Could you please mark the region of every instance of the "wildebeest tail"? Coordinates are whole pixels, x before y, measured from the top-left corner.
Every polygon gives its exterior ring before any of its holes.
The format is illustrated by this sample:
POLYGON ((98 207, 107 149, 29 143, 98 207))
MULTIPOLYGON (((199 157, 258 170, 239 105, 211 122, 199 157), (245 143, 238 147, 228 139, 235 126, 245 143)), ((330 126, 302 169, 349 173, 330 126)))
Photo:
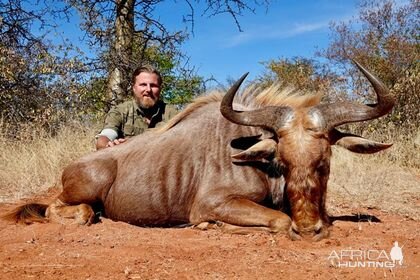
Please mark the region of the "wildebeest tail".
POLYGON ((2 218, 9 221, 13 221, 19 223, 30 224, 36 222, 41 222, 43 223, 48 221, 45 215, 48 205, 44 204, 36 203, 27 203, 29 204, 24 204, 18 207, 2 216, 2 218))

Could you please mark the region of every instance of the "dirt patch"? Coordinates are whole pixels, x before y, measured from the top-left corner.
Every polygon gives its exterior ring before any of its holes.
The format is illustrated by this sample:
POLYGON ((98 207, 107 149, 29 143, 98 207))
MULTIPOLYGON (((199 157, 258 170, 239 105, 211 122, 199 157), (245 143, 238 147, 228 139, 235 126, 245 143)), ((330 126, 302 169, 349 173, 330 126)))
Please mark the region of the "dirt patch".
MULTIPOLYGON (((348 213, 334 222, 330 238, 316 243, 305 241, 291 241, 283 235, 260 234, 242 235, 225 234, 217 230, 202 231, 188 228, 180 229, 142 228, 102 218, 102 222, 88 227, 51 224, 16 225, 0 220, 0 279, 292 279, 379 279, 384 278, 407 279, 416 279, 420 273, 419 237, 417 232, 419 228, 419 222, 405 217, 382 212, 374 209, 360 209, 356 211, 348 209, 348 213), (402 265, 396 264, 394 268, 368 267, 367 259, 376 260, 376 266, 389 266, 388 257, 396 240, 402 248, 404 258, 402 265), (354 265, 347 255, 366 254, 356 268, 341 267, 346 264, 354 265), (353 216, 354 211, 365 215, 353 216)), ((10 209, 10 205, 2 204, 0 208, 0 213, 10 209)))

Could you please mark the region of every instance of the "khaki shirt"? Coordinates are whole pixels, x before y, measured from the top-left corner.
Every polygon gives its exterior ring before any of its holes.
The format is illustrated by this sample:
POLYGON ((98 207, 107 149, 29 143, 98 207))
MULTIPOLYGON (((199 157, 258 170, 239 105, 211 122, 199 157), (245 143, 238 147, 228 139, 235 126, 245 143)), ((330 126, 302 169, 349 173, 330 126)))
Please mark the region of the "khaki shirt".
POLYGON ((177 112, 174 106, 168 105, 161 101, 158 101, 157 108, 151 118, 150 123, 146 120, 144 112, 137 104, 134 99, 120 104, 111 108, 106 117, 105 122, 104 129, 112 129, 118 133, 118 138, 124 138, 142 134, 146 129, 156 127, 160 123, 167 121, 174 116, 177 112))

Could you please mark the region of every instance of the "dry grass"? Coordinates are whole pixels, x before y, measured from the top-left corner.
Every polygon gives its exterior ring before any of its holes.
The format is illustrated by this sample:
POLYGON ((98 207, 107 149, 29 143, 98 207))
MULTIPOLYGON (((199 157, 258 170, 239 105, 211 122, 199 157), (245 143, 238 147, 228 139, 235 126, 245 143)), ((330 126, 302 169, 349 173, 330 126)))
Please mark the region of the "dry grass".
POLYGON ((60 187, 61 171, 68 163, 84 154, 94 150, 94 143, 93 138, 97 130, 75 123, 70 126, 63 127, 58 131, 56 136, 52 137, 48 135, 40 129, 36 129, 29 127, 20 131, 18 136, 20 140, 10 140, 3 131, 0 131, 0 143, 1 147, 0 154, 0 202, 7 202, 34 195, 34 194, 45 191, 52 187, 60 187))
MULTIPOLYGON (((366 138, 386 143, 393 143, 393 146, 386 150, 372 155, 358 155, 338 147, 333 147, 333 154, 330 179, 328 189, 328 205, 332 214, 348 214, 349 209, 374 208, 393 213, 401 214, 409 218, 420 220, 420 144, 416 142, 416 138, 420 131, 410 131, 406 128, 401 129, 389 124, 362 135, 366 138)), ((369 131, 368 127, 365 131, 369 131)))
MULTIPOLYGON (((420 172, 419 147, 414 146, 413 141, 408 137, 399 136, 394 134, 382 135, 381 139, 387 138, 394 139, 394 146, 387 150, 375 155, 359 155, 351 153, 341 148, 334 148, 332 162, 327 204, 330 213, 335 215, 346 214, 368 208, 374 208, 389 212, 401 214, 416 220, 420 220, 420 172)), ((2 148, 0 152, 0 202, 9 202, 43 192, 52 187, 60 188, 60 178, 62 169, 71 161, 85 154, 94 150, 94 136, 98 127, 88 127, 78 124, 74 124, 63 128, 53 138, 33 128, 20 132, 20 139, 27 140, 11 141, 0 132, 0 144, 2 148)), ((379 139, 371 136, 372 139, 379 139)))
POLYGON ((402 167, 393 160, 392 162, 387 159, 400 149, 398 148, 394 151, 384 151, 382 155, 375 154, 371 155, 358 155, 338 147, 333 147, 333 154, 330 180, 329 182, 327 203, 330 213, 336 215, 349 214, 349 209, 359 210, 368 208, 379 209, 386 212, 399 214, 415 220, 420 220, 420 173, 419 169, 415 168, 402 167))
POLYGON ((406 128, 398 128, 390 124, 387 126, 383 127, 363 136, 370 139, 387 143, 393 143, 392 147, 384 152, 378 153, 371 159, 379 163, 392 163, 401 166, 413 168, 419 170, 420 168, 420 145, 416 139, 420 133, 420 128, 416 131, 412 129, 410 130, 406 128))

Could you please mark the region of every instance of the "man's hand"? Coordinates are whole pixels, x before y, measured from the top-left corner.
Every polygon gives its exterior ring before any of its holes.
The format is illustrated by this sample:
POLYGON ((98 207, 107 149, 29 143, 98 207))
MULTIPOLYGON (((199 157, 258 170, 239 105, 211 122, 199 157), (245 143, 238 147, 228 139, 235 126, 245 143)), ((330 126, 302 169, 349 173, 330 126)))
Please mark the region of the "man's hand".
POLYGON ((125 142, 127 140, 123 138, 116 139, 112 141, 105 136, 100 136, 97 140, 96 145, 96 149, 98 150, 106 148, 115 146, 125 142))
POLYGON ((120 139, 116 139, 112 141, 108 141, 106 148, 107 147, 112 147, 116 145, 118 145, 125 142, 127 140, 123 138, 118 138, 120 139))

